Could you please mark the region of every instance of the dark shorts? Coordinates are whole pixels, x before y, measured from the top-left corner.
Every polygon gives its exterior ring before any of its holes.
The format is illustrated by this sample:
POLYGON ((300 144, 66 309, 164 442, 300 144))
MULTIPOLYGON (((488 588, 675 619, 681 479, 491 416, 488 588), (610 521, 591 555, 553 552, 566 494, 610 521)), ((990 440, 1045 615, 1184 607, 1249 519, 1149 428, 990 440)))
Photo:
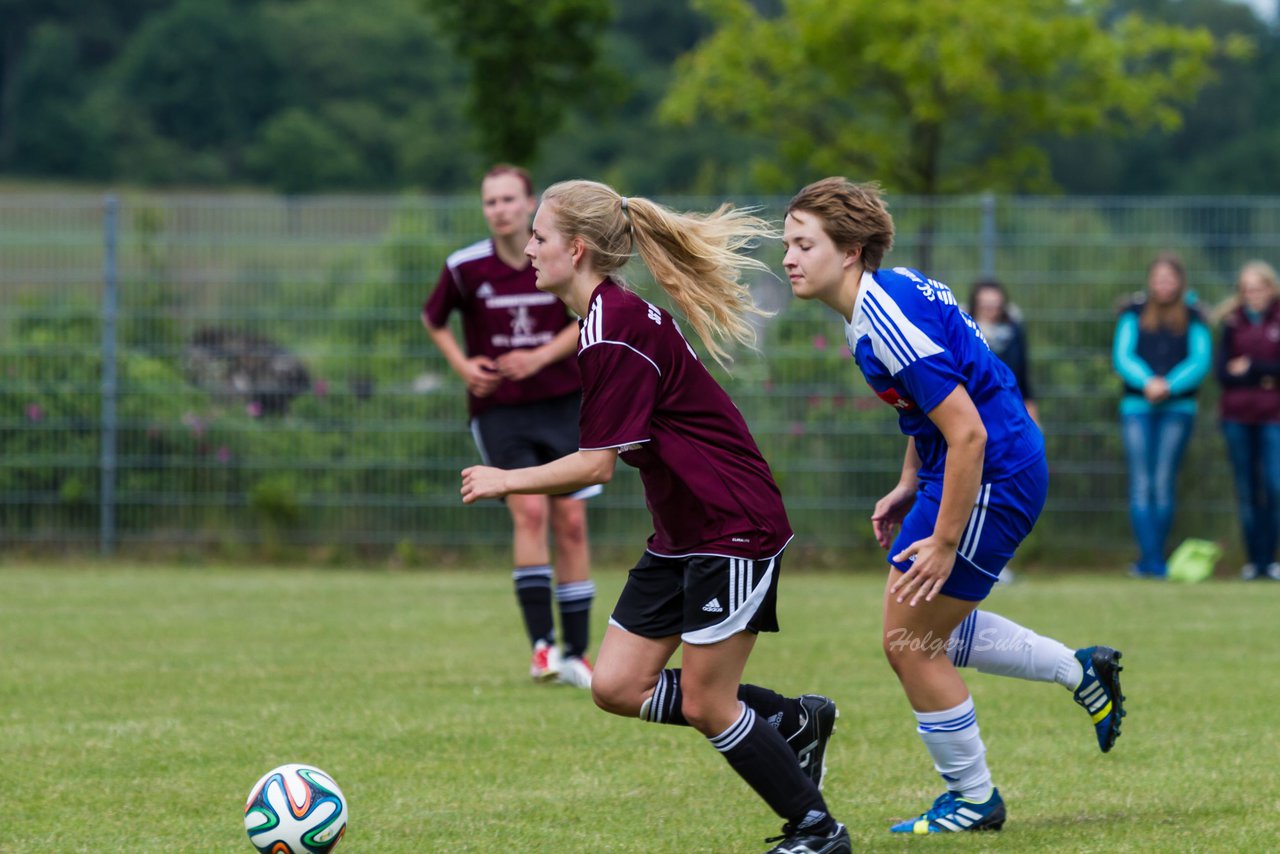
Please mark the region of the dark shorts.
MULTIPOLYGON (((1041 460, 1003 480, 982 484, 968 523, 962 535, 953 569, 940 592, 951 597, 968 601, 980 601, 986 598, 1002 570, 1031 531, 1042 510, 1047 496, 1048 472, 1046 463, 1041 460)), ((910 567, 909 561, 896 564, 890 558, 912 543, 932 535, 938 514, 941 484, 923 487, 903 522, 901 529, 889 552, 891 566, 903 572, 910 567)))
MULTIPOLYGON (((553 461, 578 450, 580 393, 573 394, 516 406, 499 406, 490 409, 471 419, 471 431, 484 464, 505 469, 532 467, 553 461)), ((602 488, 597 485, 572 493, 571 497, 583 498, 600 493, 602 488)))
POLYGON ((610 619, 611 624, 642 637, 661 638, 679 634, 686 644, 709 644, 719 642, 745 630, 753 633, 778 631, 776 604, 782 553, 756 560, 713 555, 694 555, 682 557, 662 557, 646 552, 630 573, 610 619))

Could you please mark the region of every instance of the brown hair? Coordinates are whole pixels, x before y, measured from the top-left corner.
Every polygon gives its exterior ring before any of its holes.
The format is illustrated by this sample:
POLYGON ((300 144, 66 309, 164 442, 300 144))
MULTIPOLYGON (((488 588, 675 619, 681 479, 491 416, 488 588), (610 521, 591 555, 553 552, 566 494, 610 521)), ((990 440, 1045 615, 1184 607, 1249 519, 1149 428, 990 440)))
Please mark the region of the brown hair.
POLYGON ((883 201, 879 185, 875 183, 855 183, 843 177, 830 177, 810 184, 799 191, 788 203, 786 214, 799 210, 814 214, 822 220, 824 231, 839 248, 846 250, 861 246, 863 266, 870 271, 878 270, 886 254, 893 248, 894 222, 883 201))
POLYGON ((1160 252, 1147 267, 1148 281, 1153 272, 1162 265, 1170 268, 1179 282, 1179 286, 1176 297, 1168 303, 1162 304, 1151 298, 1148 292, 1139 317, 1141 329, 1148 332, 1165 329, 1176 334, 1186 333, 1190 320, 1190 310, 1186 303, 1187 280, 1184 266, 1178 256, 1171 252, 1160 252))
POLYGON ((567 238, 581 237, 591 253, 591 265, 598 272, 619 279, 618 272, 630 258, 634 249, 681 313, 687 318, 712 357, 723 366, 729 357, 721 342, 732 340, 754 347, 756 332, 744 315, 769 315, 754 305, 748 286, 740 280, 748 268, 770 272, 768 264, 740 253, 764 239, 777 237, 776 230, 765 220, 726 204, 709 214, 679 213, 642 197, 625 198, 606 185, 594 181, 576 180, 554 184, 543 193, 543 203, 553 206, 560 232, 567 238))
POLYGON ((528 196, 532 198, 535 194, 533 182, 529 172, 525 169, 508 163, 498 163, 491 167, 482 178, 482 182, 490 178, 505 175, 513 175, 521 181, 528 196))
POLYGON ((1001 307, 998 319, 1003 323, 1010 322, 1009 298, 1006 290, 1000 281, 993 278, 982 278, 973 283, 965 310, 971 317, 975 317, 976 305, 979 296, 983 291, 992 290, 1001 296, 1001 307))

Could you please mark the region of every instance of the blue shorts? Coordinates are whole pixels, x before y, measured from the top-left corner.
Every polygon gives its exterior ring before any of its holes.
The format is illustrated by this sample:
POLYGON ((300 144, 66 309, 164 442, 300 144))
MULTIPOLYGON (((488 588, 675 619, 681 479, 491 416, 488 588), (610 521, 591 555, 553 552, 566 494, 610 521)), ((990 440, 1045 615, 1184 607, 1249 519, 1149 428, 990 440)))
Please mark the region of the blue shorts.
MULTIPOLYGON (((1004 566, 1010 561, 1018 547, 1031 531, 1045 503, 1048 483, 1047 463, 1042 459, 1004 480, 982 484, 968 523, 961 537, 954 568, 940 592, 954 598, 970 601, 980 601, 986 598, 1004 566)), ((892 557, 914 542, 928 537, 934 532, 942 488, 941 482, 924 482, 889 552, 889 565, 905 573, 911 562, 894 563, 892 557)))

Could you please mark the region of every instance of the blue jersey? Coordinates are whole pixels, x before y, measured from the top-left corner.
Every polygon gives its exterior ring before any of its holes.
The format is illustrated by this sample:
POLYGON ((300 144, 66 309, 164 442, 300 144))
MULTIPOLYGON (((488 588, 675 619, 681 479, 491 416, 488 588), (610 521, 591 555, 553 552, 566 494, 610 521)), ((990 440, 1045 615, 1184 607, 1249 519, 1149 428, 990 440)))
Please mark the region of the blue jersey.
POLYGON ((976 322, 960 309, 953 293, 947 286, 904 267, 863 274, 851 321, 846 324, 847 344, 872 391, 897 410, 901 432, 913 438, 922 464, 918 475, 924 485, 942 482, 947 448, 946 440, 927 414, 959 386, 963 386, 974 403, 987 432, 982 481, 987 483, 1005 478, 1044 458, 1043 436, 1027 412, 1012 372, 990 349, 976 322))

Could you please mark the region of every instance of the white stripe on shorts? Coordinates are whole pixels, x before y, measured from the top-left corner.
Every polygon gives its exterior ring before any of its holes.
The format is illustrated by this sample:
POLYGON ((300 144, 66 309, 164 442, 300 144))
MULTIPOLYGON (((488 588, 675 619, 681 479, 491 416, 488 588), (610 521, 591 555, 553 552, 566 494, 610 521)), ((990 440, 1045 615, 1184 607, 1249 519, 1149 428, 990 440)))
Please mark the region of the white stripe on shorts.
POLYGON ((776 562, 776 556, 769 559, 766 568, 758 580, 753 582, 754 562, 746 559, 730 558, 730 579, 729 588, 730 604, 728 616, 719 623, 681 635, 682 640, 689 644, 711 644, 724 640, 745 629, 758 610, 770 587, 776 562))
POLYGON ((989 483, 981 486, 969 523, 963 536, 959 554, 967 560, 972 561, 973 555, 976 554, 982 531, 986 519, 992 485, 989 483))

